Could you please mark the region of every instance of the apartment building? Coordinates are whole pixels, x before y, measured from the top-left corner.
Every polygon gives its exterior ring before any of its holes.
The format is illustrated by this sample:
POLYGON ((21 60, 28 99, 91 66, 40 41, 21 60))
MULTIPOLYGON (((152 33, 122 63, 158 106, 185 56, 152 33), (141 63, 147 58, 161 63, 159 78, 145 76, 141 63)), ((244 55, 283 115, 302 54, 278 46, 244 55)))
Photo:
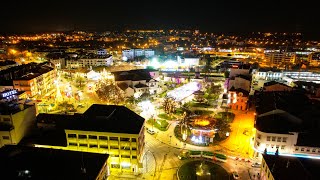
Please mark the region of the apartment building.
POLYGON ((44 129, 63 129, 65 134, 66 144, 65 146, 61 146, 33 143, 38 147, 43 147, 78 151, 109 154, 108 164, 111 171, 128 172, 138 172, 142 166, 142 160, 144 149, 144 119, 132 111, 123 106, 107 105, 102 105, 94 104, 83 114, 68 115, 48 114, 39 114, 37 117, 37 123, 39 128, 44 129))
POLYGON ((44 95, 48 92, 53 88, 54 88, 54 81, 56 77, 57 73, 55 69, 51 67, 44 65, 43 66, 39 66, 38 69, 35 69, 20 77, 13 79, 13 88, 18 90, 19 91, 25 91, 30 98, 31 98, 44 95))
POLYGON ((15 101, 11 102, 6 102, 0 103, 0 147, 5 146, 3 145, 17 144, 27 135, 29 134, 33 126, 34 126, 37 112, 34 103, 31 101, 26 101, 23 103, 19 103, 15 101))

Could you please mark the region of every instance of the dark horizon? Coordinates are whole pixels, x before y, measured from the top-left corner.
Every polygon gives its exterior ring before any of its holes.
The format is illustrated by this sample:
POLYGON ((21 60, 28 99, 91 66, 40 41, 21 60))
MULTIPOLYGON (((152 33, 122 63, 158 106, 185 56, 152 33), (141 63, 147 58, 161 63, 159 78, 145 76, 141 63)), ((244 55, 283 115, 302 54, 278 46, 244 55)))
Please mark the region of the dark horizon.
POLYGON ((45 4, 33 2, 11 2, 6 1, 1 4, 3 9, 0 13, 3 18, 2 24, 1 33, 38 32, 63 31, 79 30, 92 31, 102 31, 122 29, 198 29, 202 32, 233 32, 237 33, 248 32, 298 32, 317 35, 320 30, 320 24, 318 19, 320 16, 317 12, 317 8, 310 3, 298 4, 291 2, 271 2, 273 1, 255 3, 249 2, 195 2, 191 3, 187 2, 173 2, 165 1, 153 2, 141 0, 131 1, 113 1, 109 2, 93 0, 89 2, 67 1, 62 3, 56 0, 45 4))

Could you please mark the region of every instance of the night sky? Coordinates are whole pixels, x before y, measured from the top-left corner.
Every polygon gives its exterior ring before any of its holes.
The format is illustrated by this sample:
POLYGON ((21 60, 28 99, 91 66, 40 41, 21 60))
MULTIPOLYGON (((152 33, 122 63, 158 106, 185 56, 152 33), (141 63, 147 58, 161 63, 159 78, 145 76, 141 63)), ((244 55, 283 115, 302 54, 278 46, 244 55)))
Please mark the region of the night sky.
POLYGON ((0 32, 27 32, 75 30, 85 30, 100 31, 120 29, 124 28, 139 29, 187 29, 189 28, 212 32, 243 32, 260 31, 264 32, 268 31, 289 32, 319 32, 320 28, 320 14, 317 6, 313 3, 306 1, 298 1, 299 3, 291 1, 283 2, 283 0, 273 1, 262 1, 244 2, 240 0, 235 2, 214 0, 208 1, 199 0, 190 2, 186 0, 185 1, 165 0, 160 1, 126 0, 117 0, 113 2, 109 0, 99 1, 95 0, 85 1, 62 0, 40 2, 31 0, 25 1, 9 0, 11 1, 1 2, 1 6, 0 10, 1 20, 0 32))

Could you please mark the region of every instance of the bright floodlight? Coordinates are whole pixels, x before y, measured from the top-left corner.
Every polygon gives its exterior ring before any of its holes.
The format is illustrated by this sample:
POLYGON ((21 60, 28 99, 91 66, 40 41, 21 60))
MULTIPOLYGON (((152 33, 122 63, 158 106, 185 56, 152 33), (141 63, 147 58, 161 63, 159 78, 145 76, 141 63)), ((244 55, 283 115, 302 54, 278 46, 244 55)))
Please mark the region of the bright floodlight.
POLYGON ((154 114, 155 116, 156 112, 153 104, 149 101, 143 101, 139 103, 138 104, 138 108, 139 106, 142 111, 140 115, 145 118, 148 119, 150 119, 154 114))
POLYGON ((154 67, 156 69, 158 69, 159 68, 161 64, 158 62, 157 58, 154 57, 152 60, 152 61, 150 65, 154 67))

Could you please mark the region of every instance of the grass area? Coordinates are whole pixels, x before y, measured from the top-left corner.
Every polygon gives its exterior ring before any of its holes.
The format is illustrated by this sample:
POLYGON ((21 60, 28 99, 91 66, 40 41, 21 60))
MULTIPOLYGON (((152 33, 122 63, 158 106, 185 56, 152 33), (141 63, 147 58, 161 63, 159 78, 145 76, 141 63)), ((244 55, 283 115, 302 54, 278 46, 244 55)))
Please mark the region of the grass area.
POLYGON ((207 179, 222 180, 229 179, 229 175, 227 171, 225 169, 218 165, 211 162, 206 161, 202 161, 196 160, 198 161, 194 161, 188 162, 186 163, 181 166, 178 172, 179 179, 187 180, 202 179, 207 179), (204 175, 200 177, 196 174, 197 169, 200 165, 202 163, 205 165, 202 167, 207 167, 206 171, 210 172, 210 174, 204 175))
POLYGON ((161 98, 163 98, 167 95, 167 91, 165 91, 159 94, 160 99, 161 98))
POLYGON ((169 124, 166 120, 157 120, 156 123, 153 119, 149 119, 147 122, 148 124, 152 124, 153 122, 153 126, 162 131, 166 131, 169 124))
POLYGON ((168 120, 172 120, 174 118, 172 117, 167 114, 163 113, 164 114, 159 114, 158 117, 164 119, 168 120))
POLYGON ((184 111, 182 108, 177 108, 175 114, 176 115, 183 115, 184 111))
POLYGON ((197 110, 196 110, 193 112, 197 115, 210 115, 214 112, 212 111, 198 110, 197 110))
POLYGON ((210 107, 210 105, 206 103, 191 102, 190 102, 189 105, 191 107, 200 107, 205 108, 210 107))
POLYGON ((218 112, 215 116, 215 118, 220 119, 225 119, 226 121, 230 123, 234 120, 235 116, 235 114, 231 112, 218 112))

